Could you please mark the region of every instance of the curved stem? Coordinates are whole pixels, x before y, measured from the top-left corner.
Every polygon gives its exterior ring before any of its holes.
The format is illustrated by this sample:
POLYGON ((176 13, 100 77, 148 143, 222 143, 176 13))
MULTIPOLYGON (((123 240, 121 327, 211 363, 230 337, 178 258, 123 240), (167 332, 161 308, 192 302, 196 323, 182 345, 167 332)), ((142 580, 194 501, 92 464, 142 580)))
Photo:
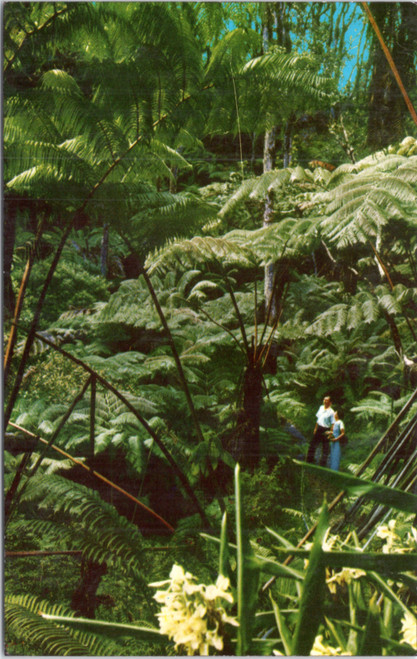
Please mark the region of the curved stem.
MULTIPOLYGON (((8 503, 5 513, 5 524, 7 524, 13 512, 16 508, 26 488, 30 478, 35 475, 41 464, 44 458, 45 449, 40 455, 32 468, 27 475, 26 481, 22 486, 13 501, 14 495, 24 474, 23 470, 18 470, 20 475, 15 484, 15 480, 14 480, 13 484, 6 496, 8 503)), ((63 427, 75 408, 78 402, 82 399, 88 388, 91 382, 92 376, 89 376, 82 389, 75 397, 50 438, 47 443, 47 447, 53 444, 63 427)))
POLYGON ((232 303, 236 313, 237 318, 241 332, 242 338, 246 352, 247 358, 250 359, 251 351, 248 341, 244 324, 234 293, 227 274, 224 274, 225 281, 226 283, 227 289, 231 298, 232 303))
POLYGON ((5 413, 4 421, 6 427, 10 419, 20 388, 22 382, 27 360, 29 356, 33 343, 35 337, 36 331, 46 295, 51 281, 59 261, 61 254, 66 242, 75 220, 75 214, 65 229, 51 265, 46 277, 42 290, 40 294, 31 325, 25 344, 24 350, 20 361, 14 384, 5 413))
POLYGON ((41 221, 35 237, 35 240, 28 258, 20 286, 15 308, 13 320, 9 336, 4 359, 4 386, 6 386, 7 382, 17 336, 17 326, 16 324, 19 320, 24 297, 28 282, 30 273, 34 262, 37 246, 40 240, 43 230, 45 218, 44 216, 41 221))
POLYGON ((210 525, 206 516, 196 497, 192 488, 185 475, 181 470, 162 441, 152 428, 125 396, 102 376, 84 362, 72 355, 41 335, 35 332, 35 336, 61 354, 69 359, 74 363, 80 366, 91 375, 95 377, 100 384, 113 393, 118 399, 122 401, 148 432, 170 464, 173 470, 183 485, 185 490, 189 496, 201 518, 204 524, 209 527, 210 525))
POLYGON ((160 521, 173 533, 175 529, 167 521, 128 492, 96 471, 87 466, 81 461, 75 458, 66 452, 52 444, 48 441, 20 426, 11 422, 9 425, 25 434, 33 439, 36 439, 47 446, 46 447, 58 452, 58 453, 84 469, 114 489, 121 493, 143 509, 145 510, 160 521))
POLYGON ((417 125, 417 114, 405 88, 402 82, 400 75, 389 50, 384 41, 383 37, 369 8, 367 2, 361 2, 364 9, 372 26, 379 41, 392 72, 399 87, 414 123, 417 125))
POLYGON ((28 37, 30 37, 39 32, 48 26, 52 22, 56 19, 56 17, 65 13, 69 11, 69 6, 67 6, 59 10, 58 10, 51 16, 40 26, 30 31, 25 33, 25 37, 24 37, 11 58, 7 60, 7 63, 4 69, 4 75, 13 63, 17 56, 19 52, 22 48, 28 37))
POLYGON ((160 319, 164 329, 171 348, 183 389, 187 400, 199 441, 203 442, 204 438, 188 384, 176 346, 171 332, 153 286, 150 278, 144 267, 142 273, 145 281, 160 319))
POLYGON ((238 340, 230 330, 226 327, 211 317, 211 315, 200 306, 198 307, 199 312, 204 314, 212 323, 219 327, 228 334, 229 334, 237 345, 244 355, 246 354, 238 340))

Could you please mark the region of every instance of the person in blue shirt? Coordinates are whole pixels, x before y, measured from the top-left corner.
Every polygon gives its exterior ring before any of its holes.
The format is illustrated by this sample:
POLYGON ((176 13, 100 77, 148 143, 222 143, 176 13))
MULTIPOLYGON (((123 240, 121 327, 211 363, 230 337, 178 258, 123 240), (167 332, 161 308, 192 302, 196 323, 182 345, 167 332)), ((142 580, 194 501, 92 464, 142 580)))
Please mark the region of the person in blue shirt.
POLYGON ((310 442, 307 455, 307 462, 313 463, 314 461, 316 449, 321 445, 321 456, 319 464, 322 466, 326 466, 330 448, 329 439, 327 433, 332 432, 335 419, 334 416, 334 412, 331 406, 331 400, 330 396, 325 396, 321 405, 316 415, 317 419, 312 440, 310 442))
POLYGON ((345 433, 345 429, 343 421, 340 419, 337 410, 334 413, 334 418, 335 420, 333 426, 332 434, 330 437, 331 442, 330 445, 330 469, 338 471, 339 470, 341 455, 341 441, 345 433))

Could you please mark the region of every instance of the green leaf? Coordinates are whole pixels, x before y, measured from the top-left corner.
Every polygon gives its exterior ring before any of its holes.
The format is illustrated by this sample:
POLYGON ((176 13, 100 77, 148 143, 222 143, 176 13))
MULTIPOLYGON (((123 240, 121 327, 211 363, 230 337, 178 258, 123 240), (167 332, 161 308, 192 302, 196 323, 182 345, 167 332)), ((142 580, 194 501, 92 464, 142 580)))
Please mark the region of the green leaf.
POLYGON ((369 603, 369 610, 364 634, 359 645, 358 654, 361 656, 378 656, 382 655, 381 631, 380 612, 373 598, 369 603))
MULTIPOLYGON (((279 563, 271 559, 266 558, 257 554, 247 557, 247 562, 252 568, 272 575, 295 579, 301 582, 304 578, 304 574, 288 566, 279 563)), ((221 541, 217 538, 204 533, 200 533, 201 536, 210 541, 219 544, 221 541)), ((236 549, 236 545, 232 543, 228 543, 229 548, 236 549)))
POLYGON ((78 630, 96 633, 112 638, 117 637, 132 636, 143 640, 154 641, 164 641, 165 638, 158 629, 118 623, 108 622, 83 618, 74 618, 63 616, 57 616, 41 613, 42 617, 46 619, 78 630))
MULTIPOLYGON (((401 643, 385 636, 381 634, 380 638, 383 646, 384 647, 392 648, 396 650, 395 652, 390 652, 390 655, 403 656, 401 655, 410 656, 415 656, 415 651, 409 644, 405 643, 401 643)), ((363 634, 364 630, 357 625, 355 625, 346 620, 340 619, 341 620, 331 619, 332 622, 339 625, 363 634)))
MULTIPOLYGON (((304 581, 304 574, 288 566, 279 563, 273 560, 262 557, 257 555, 248 558, 248 563, 253 567, 265 573, 280 577, 291 578, 300 581, 304 581)), ((305 554, 308 558, 308 553, 305 554)))
POLYGON ((278 604, 274 600, 270 592, 270 597, 272 604, 279 633, 281 639, 287 656, 291 656, 291 650, 292 640, 290 631, 286 624, 284 619, 280 611, 278 604))
POLYGON ((350 495, 359 496, 366 496, 388 507, 391 507, 405 512, 414 513, 417 509, 417 497, 416 495, 393 488, 360 479, 345 473, 338 472, 312 464, 294 460, 295 463, 314 473, 339 489, 348 491, 350 495))
POLYGON ((293 640, 292 655, 309 655, 314 642, 321 619, 325 593, 325 564, 323 560, 323 551, 322 547, 326 531, 328 527, 328 509, 326 501, 322 509, 315 533, 313 545, 310 553, 308 566, 304 581, 296 627, 293 640))
POLYGON ((237 634, 237 638, 236 655, 243 655, 248 654, 251 642, 260 573, 259 567, 255 564, 251 564, 249 559, 253 557, 253 553, 250 546, 247 531, 244 524, 240 477, 240 467, 237 463, 235 470, 236 531, 237 549, 237 593, 238 615, 239 626, 237 634))
POLYGON ((271 529, 268 527, 266 527, 266 531, 279 541, 283 546, 289 549, 295 549, 295 546, 284 537, 278 534, 275 530, 271 529))
POLYGON ((229 552, 229 546, 227 542, 227 513, 225 512, 222 519, 221 532, 220 541, 219 564, 219 574, 230 578, 229 552))
POLYGON ((343 634, 336 621, 332 621, 325 616, 325 621, 328 628, 332 634, 335 640, 335 644, 341 647, 341 648, 344 653, 347 649, 347 640, 343 634))
MULTIPOLYGON (((344 567, 355 568, 365 570, 374 570, 386 574, 397 574, 403 571, 413 571, 417 564, 417 553, 399 554, 386 554, 374 552, 363 553, 361 552, 323 551, 323 561, 325 565, 334 569, 340 569, 344 567)), ((307 559, 309 558, 309 552, 301 549, 294 550, 282 549, 276 549, 277 553, 285 555, 292 555, 307 559)))
MULTIPOLYGON (((409 612, 409 610, 402 600, 396 594, 379 575, 374 572, 370 572, 367 576, 369 578, 375 583, 380 591, 384 593, 384 595, 397 604, 405 612, 409 612)), ((415 569, 416 560, 414 557, 414 567, 411 569, 415 569)), ((397 575, 397 579, 402 577, 397 575)))

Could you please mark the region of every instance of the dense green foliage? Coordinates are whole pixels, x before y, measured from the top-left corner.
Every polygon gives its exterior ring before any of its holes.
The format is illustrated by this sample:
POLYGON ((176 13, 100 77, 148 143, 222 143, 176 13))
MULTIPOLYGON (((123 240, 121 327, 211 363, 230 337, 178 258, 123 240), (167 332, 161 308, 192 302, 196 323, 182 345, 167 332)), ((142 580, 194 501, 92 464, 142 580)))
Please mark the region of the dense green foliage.
MULTIPOLYGON (((389 71, 359 3, 15 3, 6 3, 4 13, 4 260, 5 344, 6 640, 8 654, 94 655, 253 654, 413 654, 417 642, 410 631, 416 619, 414 490, 416 462, 417 142, 405 101, 394 93, 389 71), (344 420, 349 440, 342 450, 341 474, 303 463, 319 403, 327 393, 344 420), (374 99, 378 80, 396 113, 392 127, 374 99), (362 31, 356 62, 348 45, 352 24, 362 31), (172 623, 172 592, 182 616, 172 623), (348 492, 339 504, 328 504, 341 490, 348 492)), ((413 35, 416 7, 382 2, 377 14, 412 101, 416 100, 413 35)))

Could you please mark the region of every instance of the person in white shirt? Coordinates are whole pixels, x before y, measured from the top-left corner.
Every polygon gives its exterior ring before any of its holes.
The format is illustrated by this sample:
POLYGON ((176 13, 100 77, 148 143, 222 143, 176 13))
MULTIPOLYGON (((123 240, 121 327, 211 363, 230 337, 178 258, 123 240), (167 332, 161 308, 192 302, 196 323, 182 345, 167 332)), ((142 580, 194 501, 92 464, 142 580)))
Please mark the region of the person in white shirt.
POLYGON ((307 462, 313 463, 314 461, 316 449, 321 445, 321 456, 319 464, 322 466, 326 466, 330 448, 329 440, 326 433, 333 431, 333 426, 335 421, 334 412, 331 406, 331 400, 330 396, 325 396, 321 405, 316 415, 317 419, 312 440, 310 442, 307 455, 307 462))
POLYGON ((338 471, 339 470, 341 455, 341 441, 345 434, 345 429, 343 421, 340 419, 337 410, 334 413, 334 419, 335 419, 333 427, 332 436, 330 436, 331 443, 330 446, 330 469, 338 471))

